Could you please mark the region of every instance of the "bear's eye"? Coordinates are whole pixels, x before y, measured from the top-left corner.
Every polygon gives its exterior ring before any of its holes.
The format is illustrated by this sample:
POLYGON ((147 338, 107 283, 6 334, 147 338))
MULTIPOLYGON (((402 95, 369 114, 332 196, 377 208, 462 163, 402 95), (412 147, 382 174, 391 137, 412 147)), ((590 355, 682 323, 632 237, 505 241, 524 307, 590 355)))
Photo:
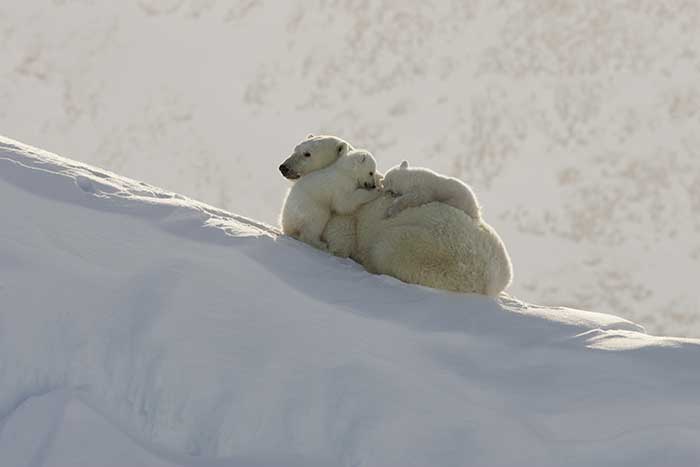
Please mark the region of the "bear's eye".
POLYGON ((307 158, 311 156, 310 152, 306 152, 302 154, 305 156, 303 157, 307 157, 307 158))
POLYGON ((374 173, 373 172, 369 172, 369 176, 373 176, 374 173))

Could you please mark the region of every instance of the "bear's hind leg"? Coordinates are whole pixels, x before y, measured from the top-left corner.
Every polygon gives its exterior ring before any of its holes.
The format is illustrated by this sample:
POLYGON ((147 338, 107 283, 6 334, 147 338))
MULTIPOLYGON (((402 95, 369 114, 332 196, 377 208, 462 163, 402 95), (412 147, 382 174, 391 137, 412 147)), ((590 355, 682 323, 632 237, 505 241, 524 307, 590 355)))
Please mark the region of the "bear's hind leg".
POLYGON ((457 196, 445 199, 444 203, 456 208, 464 212, 475 221, 480 220, 481 216, 480 207, 473 193, 469 192, 462 196, 457 196))

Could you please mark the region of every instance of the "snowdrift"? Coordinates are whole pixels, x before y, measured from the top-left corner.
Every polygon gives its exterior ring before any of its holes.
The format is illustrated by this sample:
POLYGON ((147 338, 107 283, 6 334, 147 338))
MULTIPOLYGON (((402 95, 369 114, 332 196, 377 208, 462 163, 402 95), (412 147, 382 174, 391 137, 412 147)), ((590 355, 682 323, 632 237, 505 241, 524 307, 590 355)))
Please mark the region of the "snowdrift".
POLYGON ((640 326, 615 316, 569 309, 533 306, 505 297, 499 300, 437 291, 370 274, 351 261, 335 258, 279 235, 275 229, 160 189, 0 138, 0 463, 4 466, 462 466, 535 465, 539 466, 644 465, 698 466, 700 455, 700 340, 648 336, 640 326))

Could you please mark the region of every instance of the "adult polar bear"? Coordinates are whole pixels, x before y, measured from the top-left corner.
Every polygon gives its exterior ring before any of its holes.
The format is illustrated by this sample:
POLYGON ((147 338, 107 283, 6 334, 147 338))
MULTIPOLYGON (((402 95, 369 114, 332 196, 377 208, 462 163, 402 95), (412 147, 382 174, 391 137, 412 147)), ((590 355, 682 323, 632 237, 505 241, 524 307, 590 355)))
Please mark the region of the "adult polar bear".
MULTIPOLYGON (((323 237, 331 252, 339 256, 350 256, 372 273, 391 275, 403 281, 447 290, 496 296, 508 286, 512 279, 511 261, 503 243, 493 228, 481 220, 475 221, 460 210, 439 202, 406 209, 394 217, 386 218, 385 213, 394 201, 390 195, 386 194, 362 206, 352 215, 334 215, 327 224, 323 237)), ((333 136, 310 136, 295 147, 294 152, 278 167, 284 177, 293 180, 330 165, 353 148, 348 142, 333 136)))

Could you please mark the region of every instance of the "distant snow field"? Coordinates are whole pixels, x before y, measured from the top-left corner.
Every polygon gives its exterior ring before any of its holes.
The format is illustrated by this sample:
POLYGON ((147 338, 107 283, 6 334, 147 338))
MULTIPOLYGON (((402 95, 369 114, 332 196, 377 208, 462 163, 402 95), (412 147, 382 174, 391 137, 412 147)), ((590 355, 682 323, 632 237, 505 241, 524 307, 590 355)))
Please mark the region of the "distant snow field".
POLYGON ((390 467, 531 465, 536 466, 697 466, 700 462, 700 340, 650 336, 638 325, 614 315, 530 305, 512 298, 493 299, 434 290, 367 273, 352 261, 336 258, 279 235, 275 229, 170 192, 0 138, 0 369, 0 463, 3 467, 186 466, 321 466, 390 467))

